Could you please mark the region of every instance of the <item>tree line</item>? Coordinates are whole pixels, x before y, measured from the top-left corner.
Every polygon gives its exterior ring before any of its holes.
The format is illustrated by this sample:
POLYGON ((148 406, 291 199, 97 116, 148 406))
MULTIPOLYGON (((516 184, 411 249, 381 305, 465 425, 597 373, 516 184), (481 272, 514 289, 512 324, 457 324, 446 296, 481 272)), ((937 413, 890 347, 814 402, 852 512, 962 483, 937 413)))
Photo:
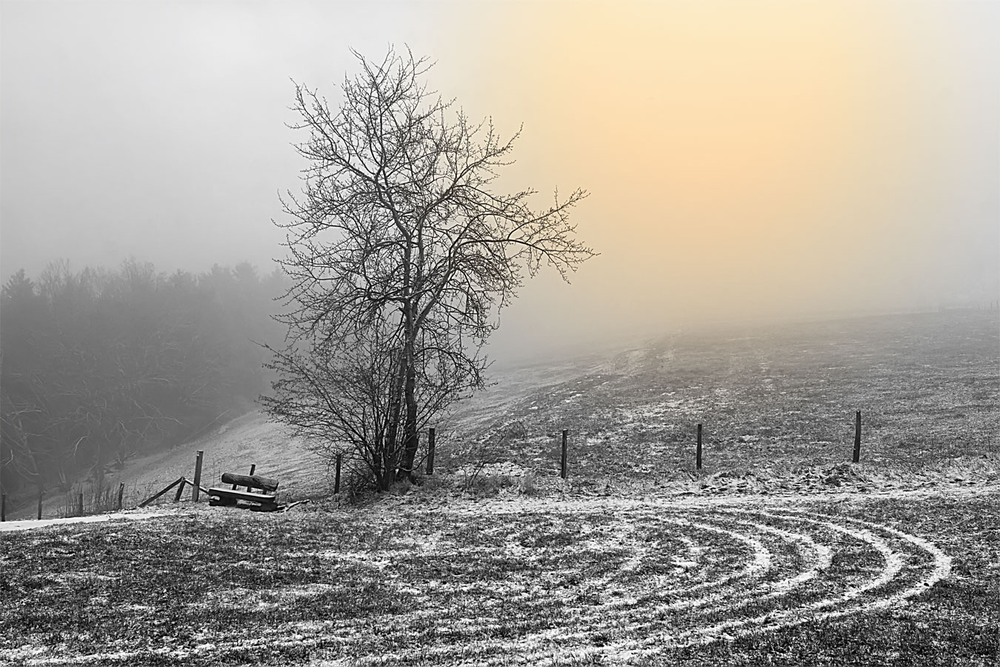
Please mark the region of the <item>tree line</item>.
POLYGON ((0 486, 10 495, 36 488, 67 490, 75 481, 88 477, 99 486, 106 474, 122 467, 130 457, 177 444, 250 407, 269 382, 262 365, 268 356, 261 344, 282 340, 286 328, 271 319, 288 282, 280 270, 263 276, 248 262, 231 268, 216 266, 204 273, 159 273, 152 264, 129 260, 116 270, 87 268, 73 273, 64 262, 50 265, 35 281, 19 270, 3 285, 0 305, 0 486))

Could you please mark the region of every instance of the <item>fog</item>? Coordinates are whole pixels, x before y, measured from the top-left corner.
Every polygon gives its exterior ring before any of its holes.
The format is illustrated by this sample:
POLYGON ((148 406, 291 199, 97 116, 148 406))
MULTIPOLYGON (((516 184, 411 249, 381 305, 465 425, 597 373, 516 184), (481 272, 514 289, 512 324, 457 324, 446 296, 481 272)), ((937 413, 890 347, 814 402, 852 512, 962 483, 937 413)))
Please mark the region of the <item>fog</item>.
POLYGON ((428 82, 475 117, 490 116, 506 134, 525 128, 503 187, 536 187, 542 206, 555 189, 587 188, 592 194, 574 213, 580 237, 602 254, 583 265, 569 286, 548 273, 529 283, 502 317, 492 351, 502 360, 528 358, 716 322, 783 319, 922 308, 988 306, 1000 295, 1000 4, 945 2, 541 2, 308 3, 304 2, 5 2, 0 5, 0 267, 4 280, 21 267, 34 277, 53 259, 67 259, 71 267, 116 266, 129 257, 152 262, 161 270, 201 270, 248 260, 268 272, 284 238, 270 220, 282 217, 277 192, 298 187, 298 170, 305 166, 289 144, 301 138, 289 129, 294 78, 336 99, 336 84, 355 68, 349 47, 377 59, 391 43, 437 60, 428 82))

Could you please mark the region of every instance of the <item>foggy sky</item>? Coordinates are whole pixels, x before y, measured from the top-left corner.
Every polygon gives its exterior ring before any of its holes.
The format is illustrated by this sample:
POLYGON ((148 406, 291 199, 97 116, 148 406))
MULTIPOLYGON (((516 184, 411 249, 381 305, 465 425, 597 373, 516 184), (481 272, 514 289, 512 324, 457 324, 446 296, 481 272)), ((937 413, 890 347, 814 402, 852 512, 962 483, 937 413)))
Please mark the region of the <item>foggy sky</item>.
POLYGON ((161 271, 202 269, 249 260, 268 272, 284 236, 269 221, 281 215, 277 192, 297 185, 302 163, 291 147, 292 79, 316 87, 333 101, 344 75, 355 71, 350 46, 377 59, 391 43, 437 60, 429 84, 475 117, 491 116, 502 132, 524 131, 503 186, 540 189, 539 207, 550 201, 552 189, 587 188, 592 194, 574 214, 580 236, 601 253, 564 285, 553 275, 540 275, 502 317, 495 350, 502 356, 526 355, 599 339, 649 334, 703 321, 987 303, 1000 297, 1000 30, 1000 3, 928 2, 530 2, 36 2, 3 0, 0 11, 0 271, 4 279, 21 267, 35 277, 51 259, 66 258, 75 270, 89 265, 118 266, 127 256, 154 262, 161 271))

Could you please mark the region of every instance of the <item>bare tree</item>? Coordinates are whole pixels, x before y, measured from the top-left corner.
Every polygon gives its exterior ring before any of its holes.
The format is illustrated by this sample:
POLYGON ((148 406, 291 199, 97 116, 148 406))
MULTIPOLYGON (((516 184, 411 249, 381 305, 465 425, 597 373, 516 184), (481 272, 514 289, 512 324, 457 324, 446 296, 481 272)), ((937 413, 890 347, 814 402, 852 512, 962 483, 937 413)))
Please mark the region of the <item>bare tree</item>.
MULTIPOLYGON (((310 164, 303 170, 304 194, 288 194, 282 203, 291 221, 275 223, 286 229, 287 257, 281 263, 294 284, 288 294, 289 348, 276 354, 274 367, 283 377, 265 403, 271 414, 314 436, 360 448, 355 432, 378 423, 378 458, 396 467, 398 477, 411 474, 423 422, 468 390, 481 387, 486 361, 481 348, 497 325, 496 314, 511 301, 526 276, 533 276, 543 264, 553 267, 565 278, 594 252, 577 240, 568 213, 587 194, 580 189, 538 211, 529 205, 534 189, 502 194, 492 188, 501 168, 508 166, 516 135, 503 139, 489 120, 473 125, 462 112, 426 89, 421 80, 430 68, 426 60, 391 50, 380 62, 371 62, 355 52, 361 73, 342 84, 343 103, 335 112, 315 90, 296 84, 294 109, 301 120, 291 127, 308 133, 308 139, 295 147, 310 164), (343 397, 360 388, 343 383, 369 383, 374 412, 348 411, 323 433, 312 426, 337 412, 329 400, 321 401, 309 392, 339 392, 343 397), (351 371, 360 365, 370 371, 363 379, 351 371)), ((383 467, 376 478, 383 489, 391 478, 383 467)))
MULTIPOLYGON (((313 448, 329 460, 344 453, 361 475, 381 489, 387 489, 394 480, 406 453, 398 434, 399 400, 388 388, 400 377, 398 345, 395 329, 391 326, 373 327, 353 337, 350 344, 318 343, 310 349, 276 351, 268 367, 277 372, 279 379, 274 382, 274 395, 262 397, 262 401, 273 417, 293 425, 299 434, 307 437, 313 448)), ((416 423, 421 430, 438 411, 460 395, 471 379, 462 374, 462 368, 449 364, 418 364, 415 402, 418 407, 416 423)))

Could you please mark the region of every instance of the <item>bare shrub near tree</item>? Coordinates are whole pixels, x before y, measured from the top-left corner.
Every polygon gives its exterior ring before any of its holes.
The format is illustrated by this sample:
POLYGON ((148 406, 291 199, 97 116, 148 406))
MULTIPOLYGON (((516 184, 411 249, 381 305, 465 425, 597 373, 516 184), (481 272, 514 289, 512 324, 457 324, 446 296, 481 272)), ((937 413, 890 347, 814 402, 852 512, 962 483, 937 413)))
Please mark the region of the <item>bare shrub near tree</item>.
MULTIPOLYGON (((352 469, 380 489, 387 489, 395 479, 403 453, 398 432, 400 401, 388 388, 398 381, 400 357, 394 346, 394 331, 388 325, 357 332, 349 345, 332 345, 319 341, 307 351, 276 351, 270 367, 281 372, 281 378, 274 382, 275 397, 262 398, 272 417, 293 425, 299 434, 307 436, 312 448, 331 462, 339 454, 346 454, 352 469)), ((467 388, 470 379, 448 365, 418 365, 416 400, 418 428, 423 429, 432 417, 467 388)))
POLYGON ((288 194, 282 204, 291 221, 274 223, 286 230, 287 257, 281 263, 294 284, 287 296, 289 337, 286 349, 274 351, 271 367, 281 378, 262 402, 271 415, 330 452, 343 451, 361 458, 379 490, 412 473, 421 428, 450 403, 482 385, 486 361, 481 347, 497 326, 496 315, 514 297, 526 274, 532 277, 543 264, 553 267, 565 278, 594 252, 577 240, 568 213, 587 194, 581 189, 539 211, 528 205, 533 189, 506 194, 491 189, 500 169, 509 165, 516 134, 504 140, 489 121, 473 125, 462 112, 427 89, 421 81, 430 67, 424 59, 391 51, 378 63, 355 53, 361 72, 341 85, 343 101, 337 112, 314 90, 296 84, 294 108, 301 120, 292 127, 310 136, 295 148, 310 164, 303 172, 304 194, 288 194))

